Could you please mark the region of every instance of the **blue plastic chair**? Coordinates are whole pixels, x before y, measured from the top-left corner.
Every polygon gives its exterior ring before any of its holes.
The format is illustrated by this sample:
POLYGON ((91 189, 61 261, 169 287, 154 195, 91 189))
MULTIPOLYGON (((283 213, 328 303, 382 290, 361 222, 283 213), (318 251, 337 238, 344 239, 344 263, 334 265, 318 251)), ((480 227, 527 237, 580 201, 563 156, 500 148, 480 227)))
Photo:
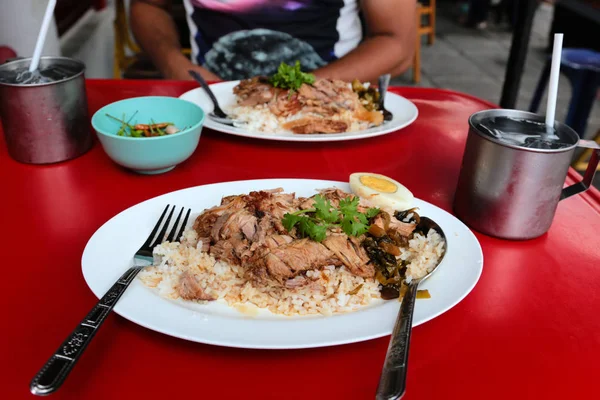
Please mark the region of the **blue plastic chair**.
MULTIPOLYGON (((600 53, 595 51, 586 49, 567 48, 562 50, 561 61, 561 71, 570 81, 572 88, 572 94, 566 119, 564 123, 574 129, 582 138, 585 133, 588 119, 592 107, 596 99, 598 89, 600 86, 600 53)), ((547 61, 539 80, 529 109, 532 112, 536 112, 546 88, 549 79, 551 64, 551 60, 547 61)))

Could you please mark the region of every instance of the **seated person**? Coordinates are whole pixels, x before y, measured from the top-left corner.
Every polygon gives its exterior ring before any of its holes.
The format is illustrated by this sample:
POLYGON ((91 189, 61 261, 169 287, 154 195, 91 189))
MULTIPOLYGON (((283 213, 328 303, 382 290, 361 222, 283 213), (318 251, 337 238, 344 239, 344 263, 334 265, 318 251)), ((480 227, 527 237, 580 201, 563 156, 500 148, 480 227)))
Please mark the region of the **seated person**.
POLYGON ((364 81, 375 81, 379 75, 387 73, 399 75, 411 66, 416 40, 416 0, 184 0, 192 38, 192 62, 181 53, 177 31, 168 10, 171 0, 132 0, 130 15, 131 27, 137 41, 167 79, 191 79, 187 71, 194 68, 207 80, 237 80, 259 75, 273 75, 282 61, 293 65, 298 59, 304 71, 312 71, 318 77, 351 81, 354 77, 364 81), (363 27, 360 12, 365 20, 363 27))

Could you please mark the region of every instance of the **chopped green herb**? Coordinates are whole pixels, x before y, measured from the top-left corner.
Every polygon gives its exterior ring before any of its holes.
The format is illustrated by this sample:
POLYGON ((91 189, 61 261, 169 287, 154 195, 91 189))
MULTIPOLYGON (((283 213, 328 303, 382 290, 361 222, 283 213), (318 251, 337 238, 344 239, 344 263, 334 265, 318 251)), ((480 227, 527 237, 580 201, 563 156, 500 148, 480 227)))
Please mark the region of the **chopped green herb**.
POLYGON ((366 213, 367 218, 372 218, 379 214, 380 210, 379 208, 370 208, 366 211, 365 215, 366 213))
POLYGON ((300 61, 296 61, 295 66, 288 65, 282 62, 279 66, 277 72, 270 79, 270 83, 275 87, 291 90, 289 92, 297 91, 303 83, 312 84, 315 82, 315 76, 309 73, 305 73, 301 71, 300 61))
POLYGON ((296 226, 299 237, 306 237, 319 242, 325 239, 328 228, 339 227, 349 236, 359 236, 367 232, 369 227, 368 223, 368 219, 377 215, 380 210, 376 208, 368 208, 365 213, 358 211, 359 197, 354 197, 341 200, 338 208, 333 207, 330 201, 319 195, 314 196, 314 208, 297 211, 293 213, 286 213, 281 221, 283 225, 289 232, 296 226))
POLYGON ((282 224, 285 228, 287 231, 291 231, 295 225, 299 223, 302 218, 304 218, 303 216, 290 213, 286 213, 282 219, 282 224))
POLYGON ((339 218, 339 212, 337 209, 333 208, 330 202, 325 200, 321 195, 317 195, 314 199, 314 206, 316 211, 315 213, 315 217, 322 220, 327 223, 335 223, 339 218))

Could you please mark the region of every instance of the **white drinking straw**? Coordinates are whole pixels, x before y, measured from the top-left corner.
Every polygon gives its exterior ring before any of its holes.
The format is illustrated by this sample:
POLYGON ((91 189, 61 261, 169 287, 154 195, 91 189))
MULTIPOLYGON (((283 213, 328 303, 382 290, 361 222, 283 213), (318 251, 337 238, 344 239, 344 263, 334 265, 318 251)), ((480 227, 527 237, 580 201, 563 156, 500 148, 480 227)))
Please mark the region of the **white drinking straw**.
POLYGON ((31 62, 29 68, 29 72, 35 72, 38 68, 41 55, 47 35, 50 23, 53 17, 54 9, 56 4, 56 0, 49 0, 47 5, 38 36, 31 62))
POLYGON ((560 33, 554 34, 554 41, 551 66, 549 86, 545 124, 550 128, 554 127, 555 116, 557 97, 560 68, 561 57, 563 38, 564 34, 560 33))

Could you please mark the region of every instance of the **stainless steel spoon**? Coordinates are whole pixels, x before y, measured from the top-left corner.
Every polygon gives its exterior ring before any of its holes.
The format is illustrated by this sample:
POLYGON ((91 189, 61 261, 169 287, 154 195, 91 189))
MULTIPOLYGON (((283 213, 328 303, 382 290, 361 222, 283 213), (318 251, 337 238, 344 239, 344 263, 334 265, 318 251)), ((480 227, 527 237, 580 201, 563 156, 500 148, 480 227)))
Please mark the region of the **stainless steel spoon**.
POLYGON ((188 72, 201 86, 206 92, 213 103, 214 107, 212 112, 208 113, 208 116, 213 120, 222 124, 234 126, 235 120, 231 119, 220 107, 216 98, 214 94, 207 83, 201 75, 197 72, 193 70, 188 70, 188 72))
POLYGON ((385 97, 389 84, 391 78, 391 74, 385 74, 378 77, 379 101, 379 108, 382 112, 384 117, 384 122, 392 121, 394 115, 384 107, 384 103, 385 97))
POLYGON ((426 217, 420 217, 419 227, 426 235, 430 228, 438 232, 445 242, 444 251, 437 264, 429 273, 422 278, 418 279, 414 279, 408 284, 408 288, 402 301, 399 313, 392 333, 376 395, 376 400, 393 400, 401 398, 405 392, 406 388, 406 380, 408 365, 408 358, 414 308, 418 286, 432 275, 441 263, 447 251, 447 243, 445 234, 438 224, 426 217))

